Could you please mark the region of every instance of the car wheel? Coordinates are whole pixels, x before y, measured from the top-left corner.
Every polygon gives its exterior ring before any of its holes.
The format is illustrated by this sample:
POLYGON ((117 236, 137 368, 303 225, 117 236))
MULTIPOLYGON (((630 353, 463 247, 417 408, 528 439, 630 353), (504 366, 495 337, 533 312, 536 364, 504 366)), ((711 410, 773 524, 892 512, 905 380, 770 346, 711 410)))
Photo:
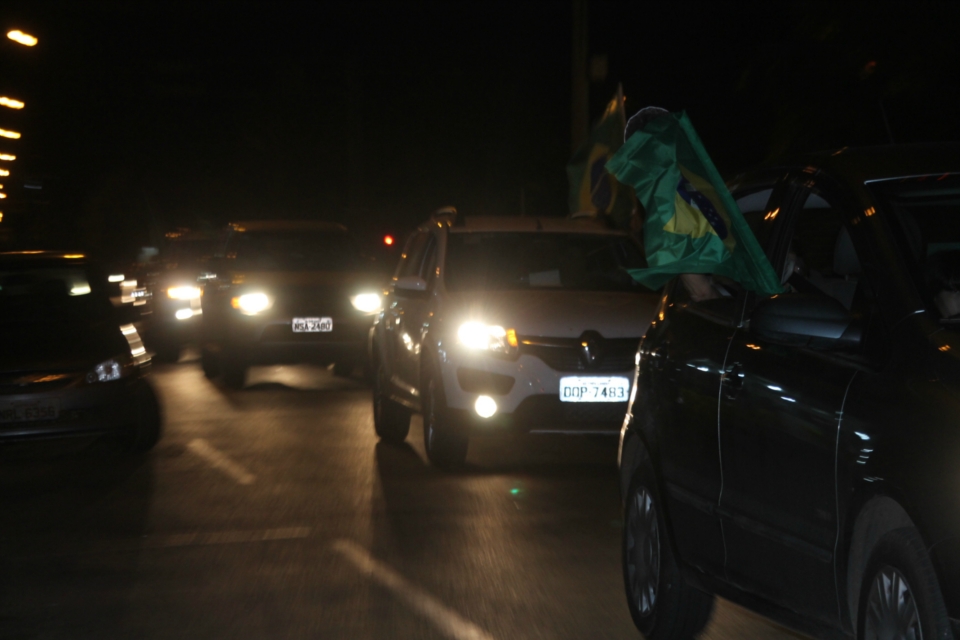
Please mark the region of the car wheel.
POLYGON ((175 343, 166 341, 159 341, 155 346, 155 354, 154 356, 158 361, 166 363, 174 363, 178 362, 181 354, 181 346, 175 343))
POLYGON ((201 351, 201 365, 204 375, 209 379, 215 378, 219 373, 219 362, 215 354, 208 349, 204 348, 201 351))
POLYGON ((374 426, 377 436, 386 442, 395 443, 403 442, 407 436, 409 431, 411 413, 407 408, 392 400, 386 394, 387 373, 378 358, 373 383, 374 426))
POLYGON ((628 493, 623 516, 622 556, 623 572, 628 605, 635 624, 647 640, 690 640, 705 627, 713 608, 714 597, 690 586, 684 581, 677 565, 649 457, 647 457, 635 474, 628 493))
POLYGON ((228 388, 236 390, 242 389, 245 385, 247 372, 247 366, 235 360, 229 360, 220 362, 220 372, 223 382, 228 388))
POLYGON ((429 460, 436 466, 443 469, 451 469, 461 466, 465 462, 469 441, 468 431, 451 420, 439 375, 433 370, 429 370, 424 377, 421 386, 421 401, 422 405, 424 445, 429 460))
POLYGON ((160 405, 154 392, 147 382, 143 382, 143 386, 137 390, 134 396, 136 421, 126 444, 127 451, 139 453, 148 451, 156 445, 162 435, 162 421, 160 405))
POLYGON ((909 640, 952 638, 949 620, 944 602, 934 570, 918 532, 911 526, 889 532, 881 538, 871 555, 861 588, 857 637, 861 640, 883 640, 890 638, 909 640))
POLYGON ((356 366, 355 360, 344 360, 342 361, 336 361, 333 366, 333 372, 334 376, 346 378, 351 376, 356 366))

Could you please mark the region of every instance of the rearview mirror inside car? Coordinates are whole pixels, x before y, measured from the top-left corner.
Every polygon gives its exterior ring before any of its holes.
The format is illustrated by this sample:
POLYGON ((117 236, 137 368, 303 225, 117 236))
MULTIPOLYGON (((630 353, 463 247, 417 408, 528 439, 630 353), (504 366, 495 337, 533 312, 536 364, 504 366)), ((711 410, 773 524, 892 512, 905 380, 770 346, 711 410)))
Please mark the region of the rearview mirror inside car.
POLYGON ((818 348, 834 348, 855 346, 860 343, 861 333, 847 309, 837 300, 826 295, 793 293, 774 296, 759 303, 750 318, 750 331, 758 337, 785 344, 818 348))
POLYGON ((413 296, 426 294, 427 290, 427 283, 425 279, 418 276, 411 276, 399 277, 394 284, 394 288, 397 294, 404 295, 413 296))

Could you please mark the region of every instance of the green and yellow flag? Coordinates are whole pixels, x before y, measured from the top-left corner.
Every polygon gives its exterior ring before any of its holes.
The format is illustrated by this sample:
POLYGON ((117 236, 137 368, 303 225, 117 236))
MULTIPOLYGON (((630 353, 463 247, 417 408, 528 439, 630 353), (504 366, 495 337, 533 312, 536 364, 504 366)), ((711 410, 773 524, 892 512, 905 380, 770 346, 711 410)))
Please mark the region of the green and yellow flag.
POLYGON ((645 210, 644 239, 648 268, 631 270, 634 279, 651 288, 660 287, 673 276, 684 273, 719 274, 733 279, 749 290, 768 296, 782 291, 780 282, 684 112, 655 117, 633 133, 606 165, 607 170, 623 183, 631 185, 645 210))
POLYGON ((633 205, 633 197, 629 187, 618 182, 606 169, 606 164, 623 144, 623 133, 626 122, 623 105, 622 89, 618 87, 617 92, 592 130, 587 140, 573 156, 567 166, 567 172, 570 184, 569 205, 571 214, 585 212, 609 214, 619 228, 627 228, 633 205))

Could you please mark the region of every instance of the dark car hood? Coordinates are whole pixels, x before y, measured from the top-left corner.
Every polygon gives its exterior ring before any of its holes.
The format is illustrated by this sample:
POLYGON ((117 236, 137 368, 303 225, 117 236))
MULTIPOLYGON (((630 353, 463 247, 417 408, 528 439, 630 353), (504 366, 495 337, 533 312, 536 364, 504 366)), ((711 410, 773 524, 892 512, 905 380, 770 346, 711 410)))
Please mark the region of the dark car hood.
POLYGON ((117 326, 106 322, 95 324, 70 324, 54 320, 47 322, 34 322, 28 323, 6 322, 0 323, 0 373, 27 371, 81 371, 86 370, 107 359, 129 351, 129 347, 117 326))

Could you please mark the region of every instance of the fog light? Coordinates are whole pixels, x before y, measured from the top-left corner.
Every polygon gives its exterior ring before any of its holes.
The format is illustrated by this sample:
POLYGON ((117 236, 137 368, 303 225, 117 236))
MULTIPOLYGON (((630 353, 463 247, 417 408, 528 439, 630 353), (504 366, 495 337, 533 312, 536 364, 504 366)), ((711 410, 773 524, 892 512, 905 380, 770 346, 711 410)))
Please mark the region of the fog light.
POLYGON ((492 398, 486 395, 482 395, 477 398, 475 405, 475 410, 478 415, 483 418, 490 418, 497 412, 498 408, 496 401, 492 398))
POLYGON ((181 309, 176 311, 175 316, 178 320, 185 320, 193 317, 194 313, 192 309, 186 308, 188 309, 181 309))

